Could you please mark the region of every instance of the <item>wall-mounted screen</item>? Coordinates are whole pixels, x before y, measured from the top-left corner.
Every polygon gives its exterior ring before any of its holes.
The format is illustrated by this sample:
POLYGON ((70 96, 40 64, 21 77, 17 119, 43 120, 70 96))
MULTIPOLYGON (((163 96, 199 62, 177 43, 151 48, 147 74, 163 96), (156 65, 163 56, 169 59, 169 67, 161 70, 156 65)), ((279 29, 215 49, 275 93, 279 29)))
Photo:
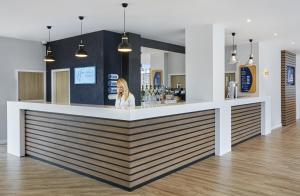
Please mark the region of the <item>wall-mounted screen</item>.
POLYGON ((95 84, 96 82, 96 68, 95 66, 92 66, 88 67, 83 67, 75 68, 74 71, 74 83, 77 84, 95 84))
POLYGON ((295 68, 291 66, 287 66, 287 84, 290 85, 295 85, 295 68))

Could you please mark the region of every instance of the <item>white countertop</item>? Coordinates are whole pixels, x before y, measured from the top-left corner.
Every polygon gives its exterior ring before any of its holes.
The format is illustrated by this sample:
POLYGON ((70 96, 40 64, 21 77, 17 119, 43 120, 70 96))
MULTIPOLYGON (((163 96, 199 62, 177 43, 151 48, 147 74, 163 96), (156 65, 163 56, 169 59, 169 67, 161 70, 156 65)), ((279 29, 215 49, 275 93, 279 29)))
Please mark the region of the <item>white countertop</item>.
POLYGON ((251 98, 242 98, 231 100, 225 100, 212 102, 198 101, 187 102, 176 104, 154 106, 152 107, 137 107, 133 109, 117 109, 112 106, 88 105, 71 104, 69 105, 62 105, 43 102, 23 102, 11 101, 7 102, 7 141, 8 145, 7 149, 8 153, 12 154, 19 157, 25 155, 25 124, 24 110, 32 110, 36 111, 57 113, 64 114, 85 116, 119 120, 131 121, 177 114, 214 109, 216 110, 216 120, 215 124, 216 134, 215 140, 216 144, 216 155, 220 156, 230 151, 231 149, 231 106, 262 102, 262 126, 261 124, 262 136, 271 133, 271 114, 270 97, 253 97, 251 98))
POLYGON ((258 102, 263 102, 269 99, 269 97, 249 97, 245 98, 241 98, 229 100, 211 102, 203 101, 196 101, 184 102, 176 104, 164 104, 144 107, 142 106, 138 106, 133 109, 117 109, 113 106, 95 105, 74 104, 66 105, 55 104, 46 102, 25 102, 11 101, 7 102, 8 108, 23 110, 33 110, 38 111, 58 113, 74 115, 86 116, 110 119, 130 121, 151 118, 169 115, 173 115, 178 114, 220 108, 226 106, 231 106, 240 105, 258 102))

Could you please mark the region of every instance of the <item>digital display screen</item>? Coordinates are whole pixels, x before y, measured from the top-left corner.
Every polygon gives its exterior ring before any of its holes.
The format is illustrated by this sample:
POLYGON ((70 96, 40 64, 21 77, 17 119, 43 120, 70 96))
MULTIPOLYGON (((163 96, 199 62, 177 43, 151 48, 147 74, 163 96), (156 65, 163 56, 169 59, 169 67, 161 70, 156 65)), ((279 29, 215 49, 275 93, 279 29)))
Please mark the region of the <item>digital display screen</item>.
POLYGON ((77 84, 95 84, 96 82, 96 68, 95 66, 91 66, 89 67, 85 67, 75 68, 74 71, 74 83, 77 84))
POLYGON ((295 68, 291 66, 287 66, 287 84, 290 85, 295 85, 295 68))

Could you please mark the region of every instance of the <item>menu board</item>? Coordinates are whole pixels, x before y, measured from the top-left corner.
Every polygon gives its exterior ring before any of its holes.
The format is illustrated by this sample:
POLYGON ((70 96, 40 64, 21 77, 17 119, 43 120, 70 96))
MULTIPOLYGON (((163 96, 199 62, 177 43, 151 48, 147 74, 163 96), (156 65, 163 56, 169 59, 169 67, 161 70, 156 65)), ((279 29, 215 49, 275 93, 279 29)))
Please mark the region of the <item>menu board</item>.
POLYGON ((241 66, 240 69, 240 76, 241 88, 241 92, 254 93, 256 92, 256 66, 252 65, 250 66, 241 66))

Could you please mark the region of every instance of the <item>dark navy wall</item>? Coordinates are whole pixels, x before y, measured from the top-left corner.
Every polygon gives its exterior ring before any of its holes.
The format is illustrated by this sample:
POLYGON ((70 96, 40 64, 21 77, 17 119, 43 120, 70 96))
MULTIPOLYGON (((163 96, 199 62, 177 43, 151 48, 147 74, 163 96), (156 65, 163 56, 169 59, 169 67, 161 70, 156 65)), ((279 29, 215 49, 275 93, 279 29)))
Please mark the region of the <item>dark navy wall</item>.
POLYGON ((141 45, 144 47, 152 48, 162 50, 173 52, 180 53, 185 53, 185 47, 183 46, 167 43, 159 41, 149 39, 145 38, 141 38, 141 45))
POLYGON ((132 44, 133 52, 126 54, 122 54, 117 51, 117 47, 121 40, 121 35, 118 33, 107 31, 99 31, 82 35, 89 56, 84 59, 79 59, 74 56, 80 40, 80 36, 68 38, 51 42, 51 47, 53 50, 56 61, 53 63, 47 65, 47 101, 51 101, 51 69, 59 69, 70 68, 70 93, 71 103, 92 104, 98 104, 113 105, 114 101, 108 100, 108 89, 107 78, 108 74, 115 73, 126 79, 131 92, 133 93, 136 99, 136 105, 140 105, 141 101, 140 92, 141 74, 140 76, 141 60, 141 46, 176 52, 183 53, 186 49, 182 46, 146 39, 137 34, 129 33, 129 42, 132 44), (86 66, 96 66, 96 84, 74 84, 74 67, 84 67, 86 66))
POLYGON ((110 32, 108 31, 104 31, 103 36, 103 51, 102 49, 104 60, 104 88, 104 101, 105 105, 114 105, 115 101, 113 100, 109 100, 108 97, 108 74, 118 74, 121 78, 122 76, 121 68, 122 66, 122 58, 121 54, 117 51, 118 46, 120 42, 121 38, 119 33, 110 32))
POLYGON ((103 56, 102 50, 103 44, 103 32, 93 32, 95 33, 84 34, 84 42, 87 46, 86 49, 88 52, 88 58, 84 59, 79 59, 74 56, 77 49, 80 37, 78 36, 56 41, 51 42, 51 47, 53 51, 55 58, 55 62, 47 65, 47 101, 51 101, 51 69, 59 69, 70 68, 70 98, 71 103, 96 104, 104 104, 103 95, 104 97, 104 92, 103 88, 104 84, 103 73, 104 73, 103 56), (84 67, 86 66, 96 66, 96 84, 74 84, 74 67, 84 67))

